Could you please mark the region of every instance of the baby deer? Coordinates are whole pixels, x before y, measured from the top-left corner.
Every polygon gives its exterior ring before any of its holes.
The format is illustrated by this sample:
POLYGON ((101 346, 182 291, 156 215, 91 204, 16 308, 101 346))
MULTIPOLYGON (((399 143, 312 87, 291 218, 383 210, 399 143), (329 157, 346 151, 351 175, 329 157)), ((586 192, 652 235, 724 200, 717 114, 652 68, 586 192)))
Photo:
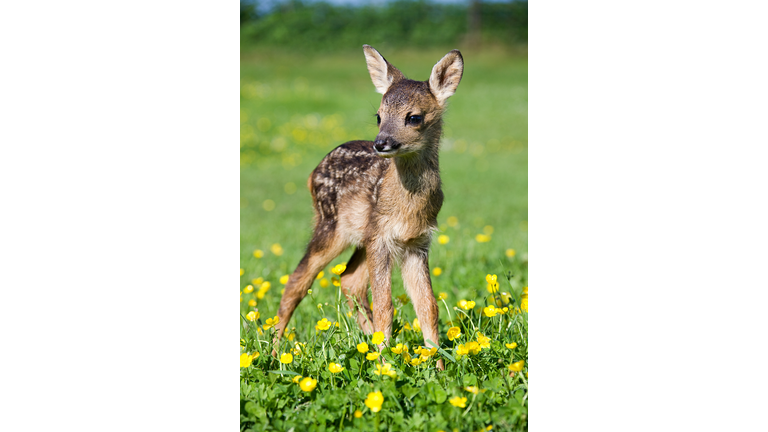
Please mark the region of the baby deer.
MULTIPOLYGON (((409 80, 372 47, 363 44, 368 69, 376 90, 383 95, 376 117, 380 129, 375 141, 350 141, 331 151, 310 175, 308 182, 315 212, 314 232, 303 257, 287 283, 279 308, 276 341, 281 337, 297 305, 305 296, 319 272, 351 245, 356 248, 341 276, 341 287, 353 310, 357 302, 357 322, 367 335, 380 330, 389 341, 392 331, 393 309, 391 294, 391 274, 394 263, 400 265, 406 291, 411 299, 422 329, 426 347, 428 339, 439 345, 438 309, 431 285, 428 256, 432 235, 437 226, 437 216, 443 201, 439 168, 439 142, 442 131, 442 117, 448 98, 453 95, 463 75, 463 58, 458 50, 451 51, 434 66, 428 82, 409 80), (367 299, 368 282, 371 286, 373 312, 367 299)), ((439 359, 438 367, 443 370, 443 362, 439 359)))

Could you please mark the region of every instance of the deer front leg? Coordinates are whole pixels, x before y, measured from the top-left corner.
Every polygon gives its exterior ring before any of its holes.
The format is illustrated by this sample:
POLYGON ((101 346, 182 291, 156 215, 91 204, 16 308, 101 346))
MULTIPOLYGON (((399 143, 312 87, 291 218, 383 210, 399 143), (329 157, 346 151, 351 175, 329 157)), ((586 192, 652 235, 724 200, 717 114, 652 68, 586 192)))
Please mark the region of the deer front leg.
MULTIPOLYGON (((432 289, 428 263, 428 250, 421 249, 406 250, 402 265, 402 272, 405 288, 412 302, 424 336, 425 347, 432 348, 430 341, 439 346, 438 320, 439 316, 439 310, 432 289)), ((443 360, 439 358, 436 365, 440 370, 444 370, 443 360)))
POLYGON ((373 325, 374 331, 382 331, 385 337, 385 343, 388 343, 391 336, 392 329, 393 311, 391 292, 391 275, 393 258, 390 252, 382 245, 373 245, 375 246, 366 248, 368 253, 367 262, 371 286, 373 309, 373 325))

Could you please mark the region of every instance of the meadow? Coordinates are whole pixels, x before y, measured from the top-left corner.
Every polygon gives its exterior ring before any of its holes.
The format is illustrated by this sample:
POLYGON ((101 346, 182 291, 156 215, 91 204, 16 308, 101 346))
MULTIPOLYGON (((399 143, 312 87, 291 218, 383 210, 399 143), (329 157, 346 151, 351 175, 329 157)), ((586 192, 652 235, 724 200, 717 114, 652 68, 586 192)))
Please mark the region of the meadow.
MULTIPOLYGON (((432 431, 527 430, 528 390, 527 53, 518 49, 498 47, 477 51, 460 47, 465 61, 464 77, 447 110, 440 159, 445 199, 430 255, 433 289, 440 308, 440 348, 425 347, 414 311, 404 291, 397 269, 393 275, 394 319, 392 340, 380 354, 375 349, 378 335, 364 335, 354 322, 338 285, 338 275, 352 251, 344 253, 323 271, 291 320, 275 357, 271 356, 273 327, 283 286, 303 254, 311 232, 312 207, 306 182, 310 172, 327 152, 350 139, 373 139, 377 132, 375 115, 380 99, 369 78, 361 46, 317 55, 273 49, 245 50, 241 55, 241 172, 240 216, 241 430, 393 430, 432 431), (436 358, 443 358, 445 371, 435 370, 436 358)), ((409 78, 426 80, 434 63, 453 47, 413 50, 376 48, 409 78)))

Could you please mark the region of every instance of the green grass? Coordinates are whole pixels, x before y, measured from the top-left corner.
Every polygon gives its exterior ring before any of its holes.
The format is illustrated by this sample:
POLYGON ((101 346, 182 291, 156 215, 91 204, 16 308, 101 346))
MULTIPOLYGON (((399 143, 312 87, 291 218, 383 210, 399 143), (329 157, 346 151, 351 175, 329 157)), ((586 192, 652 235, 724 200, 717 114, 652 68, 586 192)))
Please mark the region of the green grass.
MULTIPOLYGON (((446 372, 435 373, 433 359, 417 367, 404 365, 401 354, 382 353, 399 372, 396 379, 374 375, 374 362, 366 361, 354 346, 367 339, 345 315, 346 305, 333 283, 324 288, 316 281, 311 296, 299 305, 288 328, 295 328, 295 341, 307 343, 304 354, 285 366, 269 355, 270 329, 260 334, 254 329, 276 315, 282 285, 279 279, 293 271, 311 234, 312 203, 306 187, 307 176, 325 154, 348 139, 374 139, 377 130, 374 116, 380 99, 368 77, 362 50, 310 56, 271 50, 243 53, 241 62, 241 291, 259 277, 271 284, 262 299, 255 298, 260 286, 251 293, 242 293, 241 316, 257 309, 261 317, 242 332, 246 352, 260 352, 251 366, 241 369, 241 428, 257 430, 368 430, 378 428, 394 430, 478 430, 492 424, 495 430, 527 430, 527 314, 481 317, 482 307, 496 302, 486 289, 486 274, 499 274, 501 292, 509 292, 518 304, 527 281, 527 57, 523 54, 497 49, 478 53, 461 48, 465 63, 464 77, 451 101, 445 120, 441 168, 445 201, 438 220, 441 232, 451 240, 446 244, 434 243, 430 255, 430 268, 441 267, 442 274, 432 277, 434 292, 447 294, 446 303, 440 302, 441 352, 455 357, 456 342, 465 344, 480 331, 493 340, 488 348, 453 362, 445 356, 446 372), (317 388, 303 393, 291 380, 291 372, 318 379, 317 388), (374 414, 363 403, 369 392, 382 391, 385 399, 381 411, 374 414), (478 303, 468 318, 460 322, 454 307, 461 298, 478 303), (445 337, 451 321, 462 329, 463 336, 453 343, 445 337), (524 372, 510 377, 506 366, 518 360, 526 360, 524 372), (315 325, 324 316, 341 326, 316 332, 315 325), (449 404, 450 397, 466 396, 468 411, 449 404), (328 362, 340 363, 346 369, 338 375, 328 372, 328 362), (479 243, 475 236, 492 230, 490 242, 479 243), (482 390, 475 396, 462 388, 474 384, 482 390), (363 412, 361 419, 352 416, 356 409, 363 412), (256 249, 263 251, 261 259, 253 256, 256 249), (512 351, 504 343, 518 343, 512 351), (459 223, 448 225, 451 215, 459 223), (268 372, 284 370, 287 376, 268 372)), ((412 79, 426 80, 434 64, 453 46, 440 50, 383 52, 384 56, 412 79)), ((396 299, 396 326, 414 322, 413 307, 396 299)), ((392 343, 407 343, 412 349, 424 343, 420 334, 405 329, 392 343)), ((349 259, 350 251, 341 255, 325 271, 324 284, 331 279, 330 268, 349 259)), ((393 278, 393 296, 405 294, 397 270, 393 278)), ((289 352, 292 343, 284 339, 280 351, 289 352)))

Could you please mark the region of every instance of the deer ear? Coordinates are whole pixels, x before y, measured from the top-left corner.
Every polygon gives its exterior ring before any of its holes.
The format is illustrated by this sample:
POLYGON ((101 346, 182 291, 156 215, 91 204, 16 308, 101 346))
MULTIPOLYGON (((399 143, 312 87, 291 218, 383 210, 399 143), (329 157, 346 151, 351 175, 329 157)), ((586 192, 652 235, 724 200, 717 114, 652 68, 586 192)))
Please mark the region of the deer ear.
POLYGON ((433 67, 429 82, 430 89, 436 98, 440 106, 443 106, 448 98, 453 95, 463 75, 464 64, 462 54, 457 50, 453 50, 447 54, 433 67))
POLYGON ((381 54, 375 49, 368 45, 363 45, 364 52, 366 59, 368 69, 373 83, 378 93, 384 94, 391 85, 396 81, 405 77, 399 70, 387 62, 381 54))

